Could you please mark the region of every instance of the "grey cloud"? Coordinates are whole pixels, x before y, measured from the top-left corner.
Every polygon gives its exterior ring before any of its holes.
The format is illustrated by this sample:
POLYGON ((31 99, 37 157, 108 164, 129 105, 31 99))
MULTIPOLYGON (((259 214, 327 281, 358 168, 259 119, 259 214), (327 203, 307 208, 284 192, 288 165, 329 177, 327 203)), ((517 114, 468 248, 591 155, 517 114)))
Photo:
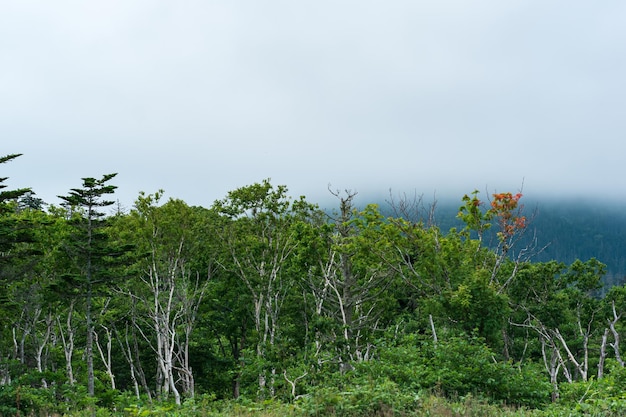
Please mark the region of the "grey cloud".
POLYGON ((150 192, 160 188, 191 203, 207 205, 230 189, 269 177, 315 199, 325 195, 328 182, 338 187, 385 193, 388 188, 457 193, 479 188, 517 189, 523 180, 527 192, 579 192, 584 187, 605 196, 604 187, 626 194, 619 157, 626 149, 620 133, 624 131, 625 7, 621 2, 590 3, 482 0, 475 2, 444 0, 435 2, 405 1, 292 2, 114 1, 103 3, 29 1, 0 5, 0 51, 8 64, 0 68, 0 133, 8 139, 5 153, 22 152, 26 155, 8 173, 14 180, 33 188, 49 200, 78 184, 80 177, 118 171, 120 194, 129 203, 140 189, 150 192))

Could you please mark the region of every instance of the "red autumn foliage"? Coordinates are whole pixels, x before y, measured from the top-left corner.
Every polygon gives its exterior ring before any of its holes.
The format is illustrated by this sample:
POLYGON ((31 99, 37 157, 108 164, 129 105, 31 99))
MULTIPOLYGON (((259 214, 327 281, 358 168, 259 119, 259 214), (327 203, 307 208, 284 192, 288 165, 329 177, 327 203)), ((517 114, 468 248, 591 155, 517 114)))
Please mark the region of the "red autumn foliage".
POLYGON ((523 195, 521 193, 513 194, 509 192, 505 193, 499 193, 493 194, 490 211, 494 217, 498 219, 500 230, 499 234, 500 239, 505 240, 511 237, 519 231, 526 227, 526 217, 519 215, 522 207, 519 203, 519 201, 523 195))

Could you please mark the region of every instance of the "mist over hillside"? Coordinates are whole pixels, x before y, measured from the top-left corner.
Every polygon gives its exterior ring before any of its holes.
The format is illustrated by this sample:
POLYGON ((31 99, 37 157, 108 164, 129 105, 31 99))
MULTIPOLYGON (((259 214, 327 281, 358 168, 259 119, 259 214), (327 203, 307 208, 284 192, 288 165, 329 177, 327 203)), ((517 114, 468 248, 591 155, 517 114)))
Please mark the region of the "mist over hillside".
MULTIPOLYGON (((606 287, 626 283, 626 205, 617 202, 574 199, 543 198, 523 201, 523 211, 528 220, 528 228, 522 240, 516 244, 518 248, 532 245, 535 249, 531 261, 540 262, 555 260, 568 264, 578 259, 585 261, 591 258, 595 258, 607 265, 607 272, 603 280, 606 287)), ((386 216, 408 215, 414 219, 435 224, 446 233, 453 227, 459 228, 464 226, 457 216, 462 200, 435 200, 417 196, 406 196, 401 198, 385 197, 368 201, 360 199, 361 207, 370 202, 378 204, 382 213, 386 216), (409 212, 404 214, 401 206, 406 203, 409 212)))

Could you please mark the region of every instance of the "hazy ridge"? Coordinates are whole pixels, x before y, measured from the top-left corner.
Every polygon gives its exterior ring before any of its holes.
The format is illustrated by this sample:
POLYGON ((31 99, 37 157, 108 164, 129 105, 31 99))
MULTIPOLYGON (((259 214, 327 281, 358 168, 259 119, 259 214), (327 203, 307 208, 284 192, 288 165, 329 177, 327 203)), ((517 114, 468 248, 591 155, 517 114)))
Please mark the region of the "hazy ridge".
MULTIPOLYGON (((536 251, 531 260, 537 262, 556 260, 569 264, 577 259, 584 260, 595 258, 607 265, 607 273, 603 280, 608 286, 623 284, 626 280, 626 211, 623 204, 611 202, 558 199, 546 199, 525 201, 523 211, 529 220, 528 228, 522 240, 517 243, 518 248, 528 245, 535 245, 536 251)), ((433 203, 425 200, 419 201, 418 217, 425 221, 433 221, 444 232, 451 228, 464 226, 456 216, 462 202, 444 201, 437 201, 432 212, 433 203)), ((376 201, 384 215, 394 216, 397 212, 398 200, 392 202, 389 198, 376 201)))

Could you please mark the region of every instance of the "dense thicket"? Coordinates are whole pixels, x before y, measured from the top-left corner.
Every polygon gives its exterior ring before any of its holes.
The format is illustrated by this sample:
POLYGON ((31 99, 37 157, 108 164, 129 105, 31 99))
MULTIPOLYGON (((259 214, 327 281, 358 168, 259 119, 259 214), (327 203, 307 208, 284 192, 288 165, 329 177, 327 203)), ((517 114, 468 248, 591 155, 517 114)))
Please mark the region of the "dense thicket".
POLYGON ((191 207, 180 200, 163 201, 161 192, 139 195, 132 211, 104 214, 96 209, 110 204, 101 197, 114 191, 109 174, 100 180, 85 177, 82 188, 72 189, 60 207, 44 205, 25 189, 0 194, 0 272, 2 325, 0 329, 0 415, 18 415, 86 409, 126 413, 170 403, 191 411, 193 403, 217 410, 228 399, 266 404, 293 404, 294 410, 315 415, 361 415, 398 412, 407 415, 422 406, 426 393, 455 399, 473 396, 488 402, 542 409, 559 403, 619 412, 626 409, 620 393, 626 384, 620 341, 625 329, 621 318, 626 306, 626 288, 614 285, 602 299, 596 295, 606 266, 594 258, 564 264, 557 259, 539 262, 532 259, 539 248, 523 237, 529 226, 518 194, 494 193, 485 204, 476 192, 462 197, 458 214, 461 226, 442 231, 418 202, 394 201, 393 214, 385 217, 374 203, 358 210, 353 192, 335 192, 337 209, 326 213, 304 198, 292 199, 284 186, 273 186, 268 180, 235 190, 209 208, 191 207))

